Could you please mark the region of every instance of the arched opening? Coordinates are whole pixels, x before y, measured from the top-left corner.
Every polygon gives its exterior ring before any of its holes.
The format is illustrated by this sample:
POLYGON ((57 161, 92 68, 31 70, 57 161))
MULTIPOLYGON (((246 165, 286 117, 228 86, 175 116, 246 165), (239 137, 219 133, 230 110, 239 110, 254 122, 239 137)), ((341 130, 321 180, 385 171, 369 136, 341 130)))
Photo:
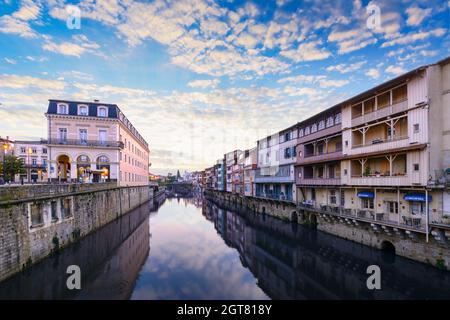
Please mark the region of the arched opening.
POLYGON ((87 183, 90 182, 91 172, 90 162, 90 158, 88 156, 84 155, 80 155, 77 159, 77 179, 79 182, 83 182, 87 183))
POLYGON ((109 158, 106 156, 102 155, 97 158, 97 162, 96 167, 97 165, 97 170, 99 170, 99 180, 101 180, 103 182, 109 181, 110 179, 110 167, 109 158))
POLYGON ((298 223, 298 216, 296 211, 293 211, 291 214, 291 221, 295 223, 298 223))
POLYGON ((266 210, 264 206, 262 208, 262 214, 265 214, 266 212, 266 210))
POLYGON ((67 181, 70 177, 70 158, 66 155, 60 155, 57 159, 58 175, 58 179, 61 181, 67 181))
POLYGON ((387 253, 395 254, 396 250, 394 244, 392 242, 385 240, 381 243, 381 250, 382 250, 387 253))

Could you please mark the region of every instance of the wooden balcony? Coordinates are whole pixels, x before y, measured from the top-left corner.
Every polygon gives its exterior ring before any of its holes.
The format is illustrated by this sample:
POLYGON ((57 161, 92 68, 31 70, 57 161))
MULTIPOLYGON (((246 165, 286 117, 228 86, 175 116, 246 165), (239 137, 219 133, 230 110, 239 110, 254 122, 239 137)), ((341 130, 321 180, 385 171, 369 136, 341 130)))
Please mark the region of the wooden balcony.
POLYGON ((364 144, 354 144, 348 154, 351 155, 370 153, 375 153, 377 152, 403 148, 412 146, 408 136, 396 136, 391 139, 378 139, 371 141, 367 142, 364 144))
POLYGON ((348 181, 347 185, 362 186, 410 186, 411 182, 408 176, 405 173, 404 175, 388 176, 375 175, 363 176, 352 176, 348 181))
POLYGON ((408 110, 408 100, 405 100, 381 109, 368 113, 354 117, 351 122, 352 127, 358 126, 363 124, 383 118, 392 115, 408 110))
POLYGON ((297 161, 297 165, 302 164, 300 165, 308 164, 326 162, 333 161, 341 159, 343 155, 342 153, 342 149, 337 151, 328 153, 324 153, 315 155, 306 155, 302 158, 298 157, 297 161))

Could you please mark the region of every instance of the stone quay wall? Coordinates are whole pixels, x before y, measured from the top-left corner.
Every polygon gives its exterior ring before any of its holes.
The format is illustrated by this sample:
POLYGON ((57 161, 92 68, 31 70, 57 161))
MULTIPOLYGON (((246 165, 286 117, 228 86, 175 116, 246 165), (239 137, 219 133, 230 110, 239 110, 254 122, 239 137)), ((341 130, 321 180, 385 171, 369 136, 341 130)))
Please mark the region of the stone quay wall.
POLYGON ((207 190, 205 193, 206 198, 226 208, 233 208, 229 210, 235 210, 252 211, 259 214, 266 214, 286 221, 290 221, 309 226, 313 226, 321 231, 335 236, 379 249, 385 249, 387 244, 394 246, 396 254, 413 260, 432 265, 439 268, 450 270, 450 243, 437 241, 434 237, 430 236, 427 243, 425 234, 400 229, 384 228, 369 223, 348 221, 338 217, 322 215, 302 209, 298 208, 295 203, 261 198, 257 197, 245 197, 227 192, 212 190, 207 190))
POLYGON ((103 183, 101 184, 68 184, 48 185, 6 186, 0 188, 0 281, 1 281, 32 265, 114 220, 153 198, 153 190, 147 186, 118 187, 116 183, 103 183))

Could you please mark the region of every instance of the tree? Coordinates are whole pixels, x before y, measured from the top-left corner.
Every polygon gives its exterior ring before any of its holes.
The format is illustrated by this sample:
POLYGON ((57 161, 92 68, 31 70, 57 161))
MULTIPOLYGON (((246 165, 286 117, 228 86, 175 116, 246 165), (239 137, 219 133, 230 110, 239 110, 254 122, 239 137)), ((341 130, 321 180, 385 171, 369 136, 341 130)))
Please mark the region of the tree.
POLYGON ((4 177, 5 181, 14 181, 14 176, 17 174, 26 172, 23 166, 23 163, 21 159, 13 155, 6 155, 3 162, 0 163, 0 173, 5 175, 4 177))

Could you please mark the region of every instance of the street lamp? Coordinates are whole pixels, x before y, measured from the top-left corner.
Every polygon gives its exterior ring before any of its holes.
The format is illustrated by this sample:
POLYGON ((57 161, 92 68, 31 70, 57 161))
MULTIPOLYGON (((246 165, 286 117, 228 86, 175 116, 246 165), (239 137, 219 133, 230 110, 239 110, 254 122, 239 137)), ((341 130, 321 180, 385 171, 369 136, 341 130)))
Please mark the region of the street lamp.
POLYGON ((6 152, 8 148, 8 145, 5 141, 3 144, 3 178, 5 183, 6 181, 6 168, 5 164, 6 164, 5 158, 6 156, 6 152))
POLYGON ((31 181, 31 167, 32 167, 30 159, 33 150, 30 146, 27 150, 27 182, 30 183, 31 181))

